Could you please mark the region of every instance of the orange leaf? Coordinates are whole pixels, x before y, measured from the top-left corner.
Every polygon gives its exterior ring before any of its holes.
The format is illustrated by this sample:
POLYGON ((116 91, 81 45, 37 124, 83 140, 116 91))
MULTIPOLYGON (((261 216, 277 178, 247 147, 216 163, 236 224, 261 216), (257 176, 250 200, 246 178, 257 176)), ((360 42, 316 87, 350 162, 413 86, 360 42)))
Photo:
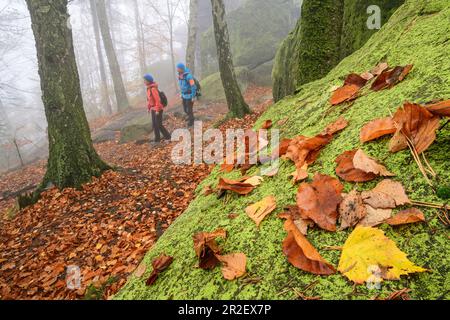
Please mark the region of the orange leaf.
POLYGON ((146 283, 147 287, 153 285, 156 281, 160 273, 161 273, 165 270, 171 265, 173 261, 173 257, 167 256, 163 254, 162 255, 155 259, 152 263, 153 268, 154 268, 152 273, 148 279, 146 283))
POLYGON ((373 173, 368 173, 354 167, 354 159, 357 149, 352 151, 347 151, 340 155, 336 160, 337 166, 336 173, 339 177, 345 181, 350 182, 366 182, 374 180, 378 176, 373 173))
POLYGON ((311 184, 305 183, 301 184, 298 190, 297 197, 297 202, 302 218, 312 220, 323 229, 330 231, 336 231, 336 223, 338 215, 338 205, 342 202, 342 197, 341 195, 343 188, 342 184, 336 179, 326 175, 316 174, 312 183, 311 184))
POLYGON ((426 107, 429 111, 435 115, 441 116, 450 117, 450 100, 446 100, 441 102, 429 105, 426 106, 426 107))
POLYGON ((256 187, 251 184, 242 182, 243 181, 237 181, 231 180, 224 178, 220 178, 219 183, 217 189, 220 190, 227 190, 232 191, 241 195, 246 195, 252 192, 255 188, 256 187))
POLYGON ((220 263, 216 256, 218 253, 219 255, 221 250, 218 246, 216 242, 216 238, 226 238, 226 230, 220 229, 211 233, 205 232, 199 232, 193 236, 194 245, 194 249, 199 260, 199 267, 205 270, 209 270, 213 269, 220 263))
POLYGON ((266 120, 263 124, 261 128, 261 129, 266 130, 270 129, 273 125, 273 124, 272 120, 266 120))
POLYGON ((385 135, 396 133, 397 129, 395 123, 392 118, 388 117, 374 120, 365 125, 361 130, 360 135, 360 139, 363 143, 377 139, 385 135))
POLYGON ((345 86, 339 88, 335 91, 334 92, 329 102, 333 105, 338 105, 344 102, 350 101, 356 99, 358 93, 360 89, 359 85, 355 85, 351 84, 353 85, 343 85, 345 86))
POLYGON ((419 222, 425 222, 426 220, 424 214, 418 209, 414 208, 410 208, 410 209, 403 210, 393 217, 385 221, 385 223, 386 223, 393 226, 399 225, 408 224, 419 222))
POLYGON ((322 135, 324 136, 329 135, 333 135, 343 130, 347 127, 349 123, 345 118, 341 117, 339 119, 327 126, 321 134, 322 135))
POLYGON ((283 252, 291 264, 295 267, 307 272, 319 275, 330 275, 336 272, 335 268, 331 264, 324 260, 318 252, 298 229, 290 217, 285 223, 285 229, 288 233, 287 237, 283 242, 283 252))
POLYGON ((245 210, 247 214, 256 224, 259 227, 260 224, 265 217, 276 209, 276 200, 274 196, 270 196, 263 199, 263 200, 248 207, 245 210))
POLYGON ((245 253, 237 253, 221 256, 217 256, 218 260, 223 263, 222 272, 224 278, 230 281, 243 276, 246 272, 246 267, 247 259, 245 253))
POLYGON ((368 156, 360 149, 356 152, 356 153, 353 160, 354 167, 367 173, 372 173, 379 176, 383 176, 385 177, 390 176, 394 176, 396 175, 388 171, 385 167, 380 164, 374 159, 368 156))
POLYGON ((391 88, 400 82, 404 80, 404 79, 409 73, 413 67, 413 65, 408 65, 404 67, 398 66, 393 69, 383 71, 377 78, 372 85, 371 89, 374 91, 379 91, 387 88, 391 88))

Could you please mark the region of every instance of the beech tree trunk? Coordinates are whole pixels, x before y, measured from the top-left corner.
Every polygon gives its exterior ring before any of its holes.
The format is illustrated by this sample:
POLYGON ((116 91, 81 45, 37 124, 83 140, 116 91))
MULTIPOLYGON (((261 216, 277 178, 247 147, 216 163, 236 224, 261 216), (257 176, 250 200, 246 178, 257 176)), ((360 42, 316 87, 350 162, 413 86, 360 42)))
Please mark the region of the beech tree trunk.
POLYGON ((186 62, 192 73, 195 74, 195 67, 196 53, 197 41, 198 19, 198 0, 190 0, 190 11, 188 31, 188 40, 186 52, 186 62))
POLYGON ((101 88, 102 102, 106 107, 106 111, 109 115, 113 113, 109 96, 108 85, 106 73, 105 63, 102 50, 100 32, 99 24, 96 6, 95 4, 95 0, 90 0, 90 6, 93 24, 94 33, 96 45, 96 49, 98 58, 99 65, 99 69, 101 80, 101 88))
POLYGON ((118 111, 124 111, 129 107, 129 103, 125 88, 123 81, 122 75, 116 53, 113 44, 111 36, 109 23, 107 17, 106 9, 105 0, 93 0, 96 2, 97 14, 99 22, 100 29, 106 54, 108 61, 112 77, 116 99, 118 111))
POLYGON ((48 126, 49 154, 47 169, 43 182, 37 192, 52 184, 60 188, 73 187, 78 188, 82 185, 109 168, 98 156, 93 146, 88 123, 83 107, 79 76, 73 47, 72 32, 68 23, 67 0, 26 0, 30 14, 36 45, 42 95, 48 126))
POLYGON ((219 67, 221 78, 225 92, 227 102, 230 113, 230 116, 235 117, 242 118, 247 114, 252 113, 249 107, 246 103, 241 92, 234 69, 232 55, 230 48, 229 35, 227 24, 225 18, 225 8, 223 0, 211 0, 212 6, 212 11, 217 52, 219 63, 219 67))

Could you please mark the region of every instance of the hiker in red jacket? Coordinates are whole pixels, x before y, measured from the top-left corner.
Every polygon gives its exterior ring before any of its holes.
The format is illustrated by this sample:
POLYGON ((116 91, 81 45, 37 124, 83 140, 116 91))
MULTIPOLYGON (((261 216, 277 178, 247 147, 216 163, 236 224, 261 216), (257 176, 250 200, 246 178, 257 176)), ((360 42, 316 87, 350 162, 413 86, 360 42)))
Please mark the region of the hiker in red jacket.
POLYGON ((146 88, 147 86, 147 91, 148 111, 151 112, 155 138, 152 142, 157 143, 161 143, 161 134, 163 135, 163 139, 167 140, 171 140, 171 136, 167 129, 163 126, 163 109, 164 107, 161 101, 158 86, 154 79, 150 74, 146 74, 144 77, 146 88))

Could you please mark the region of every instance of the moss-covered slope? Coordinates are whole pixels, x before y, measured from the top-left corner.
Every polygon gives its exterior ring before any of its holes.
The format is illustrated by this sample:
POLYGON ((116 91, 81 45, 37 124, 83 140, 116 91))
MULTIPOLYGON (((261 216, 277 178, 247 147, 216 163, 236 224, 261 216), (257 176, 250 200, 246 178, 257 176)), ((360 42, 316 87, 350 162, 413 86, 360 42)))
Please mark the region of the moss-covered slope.
MULTIPOLYGON (((189 208, 168 230, 144 259, 149 268, 142 278, 132 277, 124 288, 117 294, 116 299, 295 299, 292 287, 300 290, 314 282, 314 286, 304 294, 311 296, 320 296, 324 299, 368 299, 379 294, 383 297, 396 289, 411 288, 410 296, 415 299, 448 299, 450 287, 449 264, 450 241, 448 231, 436 216, 437 211, 430 209, 423 210, 429 223, 396 227, 380 226, 386 233, 413 262, 432 271, 403 278, 399 281, 384 281, 381 290, 371 290, 359 285, 355 291, 350 282, 340 274, 325 277, 309 274, 291 266, 282 253, 281 244, 286 235, 282 221, 273 214, 266 218, 259 229, 244 213, 244 208, 268 195, 274 195, 278 202, 278 212, 286 205, 295 203, 296 187, 291 184, 288 175, 295 170, 291 163, 284 161, 277 177, 268 179, 247 197, 229 196, 224 199, 201 195, 202 187, 216 183, 220 174, 217 169, 199 186, 198 195, 189 208), (218 228, 225 228, 230 236, 221 243, 225 253, 244 252, 248 258, 248 278, 231 282, 223 279, 220 268, 210 271, 198 269, 191 236, 197 231, 212 231, 218 228), (145 281, 151 270, 151 261, 161 253, 175 257, 172 266, 160 276, 155 286, 147 287, 145 281), (239 213, 239 218, 232 220, 228 219, 229 213, 239 213)), ((408 151, 390 155, 387 148, 388 138, 362 145, 359 141, 359 130, 367 121, 393 113, 405 100, 420 102, 450 98, 450 6, 447 0, 409 0, 393 16, 387 25, 360 50, 344 60, 325 78, 301 87, 299 93, 272 106, 258 122, 257 127, 269 118, 276 124, 278 120, 289 119, 281 128, 284 137, 317 134, 329 123, 343 115, 350 121, 350 126, 340 134, 324 149, 315 165, 310 168, 311 177, 316 171, 335 176, 335 158, 346 150, 361 147, 370 155, 382 160, 389 170, 397 174, 396 179, 403 182, 411 199, 442 202, 426 184, 408 151), (329 107, 330 88, 341 84, 347 73, 368 71, 382 60, 387 60, 391 66, 413 63, 414 67, 408 78, 389 91, 368 92, 351 106, 329 107)), ((439 131, 436 143, 427 152, 427 157, 438 175, 437 185, 448 183, 450 176, 450 127, 439 131)), ((342 246, 351 231, 331 233, 315 229, 307 237, 325 259, 337 266, 341 252, 324 250, 325 246, 342 246)), ((345 184, 347 192, 355 187, 360 190, 373 188, 377 181, 364 184, 345 184)), ((238 177, 239 173, 233 172, 229 177, 238 177)), ((256 168, 250 174, 257 173, 256 168)))

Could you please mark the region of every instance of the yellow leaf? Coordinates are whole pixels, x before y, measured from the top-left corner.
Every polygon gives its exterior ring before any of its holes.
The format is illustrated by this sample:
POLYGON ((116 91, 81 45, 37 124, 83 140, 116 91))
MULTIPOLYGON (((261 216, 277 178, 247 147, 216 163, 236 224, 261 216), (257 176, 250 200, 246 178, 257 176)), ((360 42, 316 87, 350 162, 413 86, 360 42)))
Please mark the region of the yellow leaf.
POLYGON ((249 217, 253 220, 254 220, 258 227, 262 221, 265 217, 276 209, 276 200, 274 196, 270 196, 265 198, 261 201, 254 204, 246 208, 246 212, 249 217))
POLYGON ((249 184, 250 184, 255 187, 260 185, 264 180, 265 179, 259 176, 255 176, 250 178, 245 181, 244 182, 244 183, 249 184))
POLYGON ((348 238, 344 245, 338 269, 342 273, 352 281, 358 284, 362 284, 365 282, 374 281, 374 276, 377 281, 388 280, 399 280, 401 275, 406 275, 412 273, 428 271, 425 269, 417 266, 407 259, 406 254, 399 250, 394 242, 385 236, 383 231, 376 228, 366 227, 357 227, 348 238))

